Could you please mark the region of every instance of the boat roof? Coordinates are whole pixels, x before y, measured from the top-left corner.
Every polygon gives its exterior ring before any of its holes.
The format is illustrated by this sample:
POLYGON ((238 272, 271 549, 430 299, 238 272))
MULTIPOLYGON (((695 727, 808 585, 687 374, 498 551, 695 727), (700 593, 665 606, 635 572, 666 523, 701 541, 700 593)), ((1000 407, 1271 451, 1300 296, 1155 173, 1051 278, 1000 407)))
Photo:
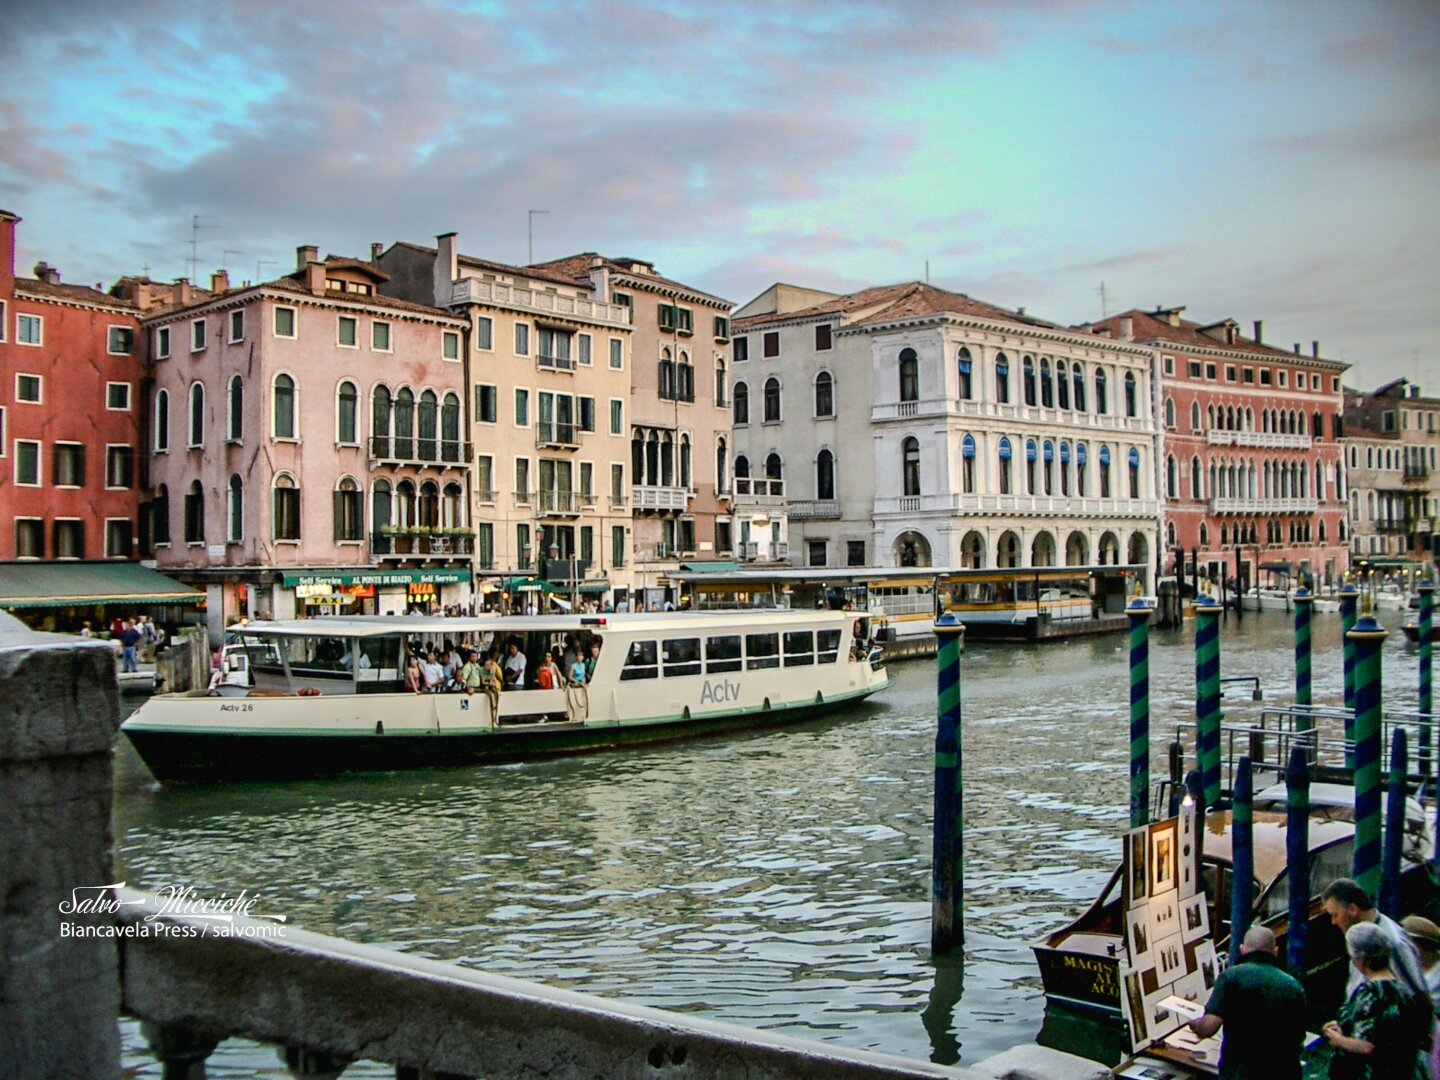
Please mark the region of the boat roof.
MULTIPOLYGON (((1322 809, 1337 809, 1348 810, 1353 813, 1355 801, 1355 788, 1349 784, 1324 782, 1313 782, 1309 785, 1308 804, 1311 810, 1322 809)), ((1286 803, 1288 796, 1287 784, 1279 783, 1264 788, 1254 794, 1255 804, 1268 803, 1277 808, 1286 803)), ((1424 822, 1427 818, 1425 807, 1412 796, 1406 795, 1406 815, 1408 819, 1424 822)), ((1382 800, 1382 813, 1384 805, 1389 800, 1382 800)))
POLYGON ((991 568, 929 567, 883 568, 878 567, 826 568, 805 567, 776 569, 721 568, 716 567, 701 569, 697 563, 695 569, 665 570, 664 577, 669 580, 697 585, 720 583, 758 586, 793 584, 837 585, 846 584, 871 584, 880 586, 899 581, 923 580, 930 583, 937 579, 955 582, 970 580, 1016 579, 1029 580, 1071 579, 1092 576, 1111 576, 1144 572, 1150 568, 1145 564, 1099 564, 1055 567, 991 568))
MULTIPOLYGON (((1286 871, 1287 857, 1286 847, 1287 817, 1286 813, 1256 810, 1253 814, 1254 878, 1267 884, 1286 871)), ((1231 865, 1233 861, 1232 842, 1232 811, 1209 812, 1205 818, 1204 848, 1203 855, 1206 860, 1231 865)), ((1354 835, 1354 822, 1310 818, 1308 822, 1308 840, 1311 853, 1348 839, 1354 835)))
POLYGON ((645 631, 670 634, 713 632, 718 628, 742 630, 800 629, 826 623, 841 627, 853 619, 869 617, 863 612, 841 612, 825 610, 749 609, 742 611, 696 611, 653 613, 612 613, 585 615, 485 616, 323 616, 305 619, 258 622, 228 628, 226 633, 243 633, 266 637, 304 637, 327 636, 360 638, 401 634, 407 637, 450 637, 487 632, 514 633, 587 630, 594 631, 645 631))

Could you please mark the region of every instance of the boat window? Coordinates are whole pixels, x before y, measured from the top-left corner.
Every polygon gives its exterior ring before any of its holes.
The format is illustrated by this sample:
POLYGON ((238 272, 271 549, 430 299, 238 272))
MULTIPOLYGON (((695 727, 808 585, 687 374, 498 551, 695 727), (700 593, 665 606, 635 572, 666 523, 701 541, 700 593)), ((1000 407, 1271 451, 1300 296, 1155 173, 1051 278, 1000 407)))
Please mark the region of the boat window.
POLYGON ((621 681, 645 679, 653 679, 658 677, 657 651, 656 642, 652 640, 632 642, 620 675, 621 681))
POLYGON ((1352 869, 1354 840, 1353 835, 1324 848, 1312 855, 1310 869, 1310 893, 1312 897, 1317 895, 1333 881, 1350 876, 1352 869))
POLYGON ((745 645, 748 669, 774 668, 779 666, 779 635, 775 633, 747 634, 745 645))
POLYGON ((667 677, 697 675, 701 673, 700 653, 700 638, 685 638, 683 639, 667 639, 662 642, 662 654, 664 662, 664 672, 667 677))
MULTIPOLYGON (((257 688, 294 690, 298 687, 329 693, 350 693, 354 691, 354 680, 351 669, 353 662, 351 649, 355 639, 341 637, 316 635, 279 638, 276 643, 289 667, 292 685, 280 687, 262 684, 259 674, 264 668, 257 665, 257 688)), ((271 666, 267 672, 283 681, 284 677, 283 669, 271 666)), ((360 665, 363 671, 367 662, 373 664, 372 660, 362 659, 360 665)))
POLYGON ((796 666, 807 666, 813 664, 814 634, 810 631, 791 631, 784 634, 784 663, 785 667, 796 666))
POLYGON ((741 638, 737 635, 709 637, 706 642, 706 670, 708 674, 714 674, 741 670, 741 638))
POLYGON ((819 664, 828 664, 837 662, 842 630, 836 629, 831 630, 821 630, 817 632, 817 640, 818 660, 819 664))
POLYGON ((402 688, 404 677, 403 666, 401 661, 402 641, 398 636, 355 639, 360 651, 359 671, 357 677, 359 693, 396 692, 402 688))

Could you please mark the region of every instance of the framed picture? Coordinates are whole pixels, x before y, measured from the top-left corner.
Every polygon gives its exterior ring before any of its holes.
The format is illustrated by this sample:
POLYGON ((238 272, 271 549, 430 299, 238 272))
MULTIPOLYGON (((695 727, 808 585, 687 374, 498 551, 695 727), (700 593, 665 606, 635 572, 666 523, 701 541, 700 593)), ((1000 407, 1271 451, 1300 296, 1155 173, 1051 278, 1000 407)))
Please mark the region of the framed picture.
POLYGON ((1161 1001, 1171 997, 1171 987, 1168 983, 1145 998, 1145 1017, 1149 1034, 1152 1040, 1159 1040, 1182 1026, 1185 1022, 1183 1018, 1160 1005, 1161 1001))
POLYGON ((1176 996, 1194 1003, 1202 1008, 1208 1003, 1209 995, 1209 989, 1204 985, 1202 973, 1198 972, 1191 974, 1184 975, 1173 984, 1173 991, 1176 996))
POLYGON ((1194 946, 1193 960, 1194 966, 1204 986, 1207 993, 1212 990, 1218 977, 1220 966, 1213 942, 1207 938, 1194 946))
POLYGON ((1176 888, 1178 876, 1177 869, 1177 836, 1176 821, 1170 820, 1150 827, 1149 876, 1149 893, 1152 897, 1176 888))
POLYGON ((1124 869, 1124 905, 1127 910, 1143 902, 1149 894, 1148 887, 1147 859, 1149 844, 1148 839, 1149 829, 1144 827, 1128 832, 1125 846, 1124 869))
POLYGON ((1177 894, 1173 891, 1152 899, 1148 906, 1150 923, 1151 939, 1156 942, 1179 932, 1180 924, 1177 894))
POLYGON ((1122 997, 1122 1009, 1126 1022, 1132 1051, 1139 1050, 1151 1042, 1145 1008, 1145 997, 1139 973, 1133 972, 1124 977, 1124 993, 1122 997))
POLYGON ((1181 932, 1186 942, 1192 942, 1209 936, 1207 903, 1204 894, 1199 894, 1180 901, 1181 912, 1180 923, 1181 932))
POLYGON ((1186 974, 1184 968, 1185 960, 1183 950, 1183 943, 1179 934, 1175 934, 1169 937, 1152 941, 1153 960, 1161 985, 1168 985, 1186 974))
POLYGON ((1126 942, 1129 953, 1130 966, 1137 969, 1150 965, 1149 949, 1150 933, 1148 908, 1140 907, 1126 913, 1127 932, 1126 942))
POLYGON ((1195 806, 1187 807, 1181 806, 1179 818, 1178 860, 1179 878, 1179 891, 1182 899, 1194 895, 1197 890, 1200 879, 1200 856, 1197 833, 1198 821, 1198 810, 1195 806))

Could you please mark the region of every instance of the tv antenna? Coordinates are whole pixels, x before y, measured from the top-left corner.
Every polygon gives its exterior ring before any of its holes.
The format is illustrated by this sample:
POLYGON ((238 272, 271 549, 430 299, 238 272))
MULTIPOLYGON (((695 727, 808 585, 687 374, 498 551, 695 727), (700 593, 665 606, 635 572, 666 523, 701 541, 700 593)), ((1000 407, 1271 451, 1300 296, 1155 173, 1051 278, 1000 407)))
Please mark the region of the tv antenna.
POLYGON ((1102 319, 1108 317, 1108 294, 1105 282, 1102 278, 1098 290, 1102 308, 1102 319))
POLYGON ((190 265, 189 279, 193 284, 198 268, 198 232, 204 228, 215 228, 214 222, 203 221, 204 218, 213 218, 211 214, 192 214, 192 223, 190 244, 191 248, 191 254, 188 261, 190 265))
POLYGON ((258 260, 256 264, 256 271, 255 282, 257 285, 262 282, 261 269, 264 265, 278 265, 278 262, 274 260, 258 260))

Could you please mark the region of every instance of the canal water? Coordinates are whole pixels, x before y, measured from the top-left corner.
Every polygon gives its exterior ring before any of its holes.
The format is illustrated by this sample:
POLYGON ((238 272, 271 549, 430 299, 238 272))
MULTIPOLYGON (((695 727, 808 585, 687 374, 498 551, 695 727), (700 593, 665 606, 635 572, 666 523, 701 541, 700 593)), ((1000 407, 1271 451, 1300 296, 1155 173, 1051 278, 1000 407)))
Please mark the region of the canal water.
MULTIPOLYGON (((503 766, 361 776, 301 783, 159 787, 123 740, 118 758, 115 829, 119 874, 135 888, 193 885, 201 895, 250 889, 263 895, 262 907, 305 929, 545 983, 803 1037, 945 1063, 971 1063, 1037 1036, 1044 1002, 1030 943, 1078 914, 1094 897, 1120 857, 1119 836, 1127 825, 1128 668, 1123 634, 1037 646, 971 645, 963 658, 966 952, 937 965, 928 954, 935 676, 933 660, 892 665, 892 686, 869 704, 801 726, 635 751, 503 766)), ((1293 635, 1288 615, 1229 615, 1222 632, 1222 676, 1257 675, 1269 702, 1288 702, 1293 692, 1293 635)), ((1152 632, 1153 777, 1165 772, 1165 744, 1193 714, 1194 639, 1189 630, 1152 632)), ((1342 684, 1338 615, 1315 617, 1315 702, 1338 702, 1342 684)), ((1416 665, 1393 614, 1384 656, 1388 708, 1414 708, 1416 665)), ((224 1075, 253 1075, 274 1053, 227 1045, 215 1060, 224 1075)), ((143 1044, 132 1024, 125 1033, 127 1063, 141 1066, 143 1044)), ((1249 691, 1230 690, 1227 714, 1251 707, 1249 691)))

